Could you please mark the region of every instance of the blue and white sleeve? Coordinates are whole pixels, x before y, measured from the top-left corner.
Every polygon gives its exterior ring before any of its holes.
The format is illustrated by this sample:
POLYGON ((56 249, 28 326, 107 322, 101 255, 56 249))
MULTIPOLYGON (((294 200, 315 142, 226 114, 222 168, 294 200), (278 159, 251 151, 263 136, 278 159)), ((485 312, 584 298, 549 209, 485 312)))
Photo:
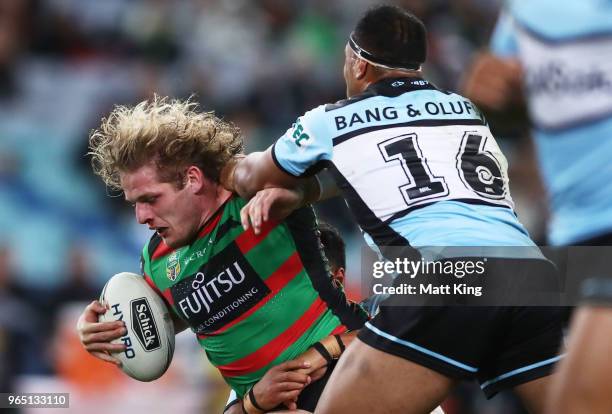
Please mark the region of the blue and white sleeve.
POLYGON ((515 57, 518 53, 518 46, 516 37, 515 24, 514 19, 511 15, 509 10, 503 10, 499 17, 490 41, 490 50, 497 56, 506 58, 515 57))
POLYGON ((296 176, 310 175, 318 170, 323 161, 331 160, 333 148, 331 135, 327 131, 324 105, 308 112, 299 118, 286 133, 277 140, 272 149, 272 156, 277 166, 282 170, 291 175, 296 176))

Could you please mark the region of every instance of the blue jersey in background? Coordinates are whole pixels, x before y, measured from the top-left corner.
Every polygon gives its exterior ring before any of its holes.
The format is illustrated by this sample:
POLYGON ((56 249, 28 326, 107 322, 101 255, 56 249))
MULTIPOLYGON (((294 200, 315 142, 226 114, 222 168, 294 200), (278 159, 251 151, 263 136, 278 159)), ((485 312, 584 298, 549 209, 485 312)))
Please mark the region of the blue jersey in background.
POLYGON ((548 192, 552 216, 549 225, 549 241, 556 245, 580 243, 612 232, 612 0, 585 0, 566 2, 550 0, 511 1, 506 11, 501 15, 492 39, 491 48, 498 56, 518 58, 523 66, 525 87, 541 173, 548 192))

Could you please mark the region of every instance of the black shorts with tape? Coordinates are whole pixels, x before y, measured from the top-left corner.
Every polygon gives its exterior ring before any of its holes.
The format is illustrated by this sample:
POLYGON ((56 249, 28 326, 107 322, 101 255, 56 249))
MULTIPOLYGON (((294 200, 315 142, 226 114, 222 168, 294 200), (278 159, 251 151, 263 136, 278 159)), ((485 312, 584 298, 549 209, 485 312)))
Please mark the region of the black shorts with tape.
MULTIPOLYGON (((404 358, 454 379, 477 379, 488 399, 503 389, 510 388, 549 375, 561 357, 560 353, 566 310, 557 306, 401 306, 396 297, 391 297, 382 303, 379 313, 359 333, 359 339, 377 349, 404 358)), ((523 277, 531 272, 554 271, 554 267, 550 262, 518 259, 488 259, 496 261, 496 265, 511 269, 524 268, 523 277)))

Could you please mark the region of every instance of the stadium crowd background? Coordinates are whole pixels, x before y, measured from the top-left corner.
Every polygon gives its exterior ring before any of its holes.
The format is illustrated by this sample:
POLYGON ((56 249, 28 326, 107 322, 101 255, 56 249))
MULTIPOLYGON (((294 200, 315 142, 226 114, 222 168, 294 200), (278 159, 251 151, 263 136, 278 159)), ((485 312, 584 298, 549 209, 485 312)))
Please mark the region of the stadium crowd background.
MULTIPOLYGON (((286 130, 300 113, 318 105, 345 97, 341 67, 347 34, 357 18, 374 0, 4 0, 0 2, 0 227, 4 232, 0 244, 0 391, 72 391, 74 404, 97 405, 114 384, 128 381, 112 367, 101 366, 80 350, 73 328, 83 302, 97 297, 107 277, 120 271, 138 271, 140 248, 150 234, 135 222, 132 209, 120 196, 109 198, 101 182, 93 176, 86 153, 88 133, 115 104, 132 104, 156 94, 182 97, 194 95, 204 109, 213 110, 242 128, 248 151, 264 149, 286 130)), ((392 2, 406 7, 424 20, 429 32, 429 57, 424 72, 440 88, 457 90, 474 54, 486 45, 502 1, 498 0, 406 0, 392 2)), ((162 390, 156 400, 142 401, 133 392, 114 394, 116 412, 150 411, 150 406, 193 412, 210 412, 224 397, 225 389, 204 361, 205 357, 189 333, 180 337, 173 369, 158 383, 145 385, 128 382, 132 390, 162 390)), ((530 142, 518 128, 503 128, 500 142, 509 160, 512 190, 519 216, 535 240, 543 241, 546 210, 543 191, 536 180, 530 142)), ((348 244, 348 290, 353 299, 359 299, 361 237, 342 202, 335 199, 318 207, 321 217, 339 227, 348 244)), ((510 414, 520 412, 503 396, 488 403, 470 388, 460 388, 445 407, 448 414, 471 413, 510 414)), ((114 412, 107 406, 99 412, 114 412)))

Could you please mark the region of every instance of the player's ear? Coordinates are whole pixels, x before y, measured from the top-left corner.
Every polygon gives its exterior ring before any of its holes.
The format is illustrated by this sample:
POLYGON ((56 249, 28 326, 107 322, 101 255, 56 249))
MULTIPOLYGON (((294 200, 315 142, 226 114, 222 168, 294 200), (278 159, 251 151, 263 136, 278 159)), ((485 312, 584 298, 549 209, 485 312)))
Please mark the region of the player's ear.
POLYGON ((367 71, 368 63, 362 59, 355 59, 353 63, 352 68, 354 78, 358 80, 362 80, 365 76, 367 71))
POLYGON ((184 178, 185 188, 188 188, 191 192, 195 194, 200 192, 204 189, 208 182, 201 169, 197 166, 191 165, 186 169, 184 178))
POLYGON ((345 281, 345 270, 343 267, 339 267, 333 274, 332 276, 334 283, 337 287, 343 286, 345 281))

